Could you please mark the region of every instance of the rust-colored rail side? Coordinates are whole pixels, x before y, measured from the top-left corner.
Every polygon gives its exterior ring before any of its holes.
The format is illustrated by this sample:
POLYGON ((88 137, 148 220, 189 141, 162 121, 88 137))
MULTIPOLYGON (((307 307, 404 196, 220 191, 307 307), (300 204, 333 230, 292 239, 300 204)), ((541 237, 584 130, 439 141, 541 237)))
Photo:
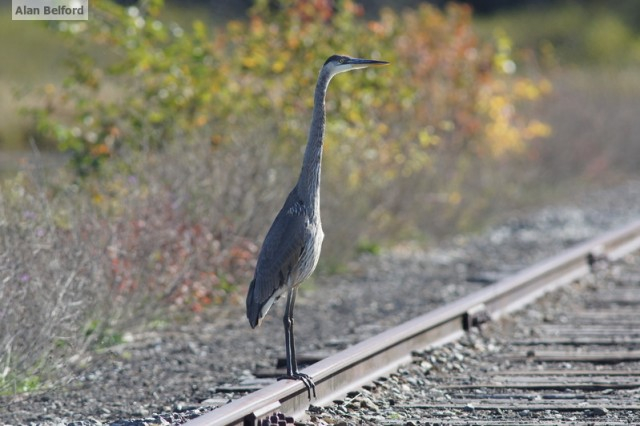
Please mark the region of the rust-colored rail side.
MULTIPOLYGON (((354 389, 394 370, 411 359, 411 352, 442 344, 459 338, 467 328, 489 319, 496 319, 529 303, 548 291, 573 281, 589 272, 589 260, 596 256, 614 260, 640 248, 640 219, 626 226, 598 237, 534 265, 483 289, 366 340, 309 367, 303 371, 315 381, 318 399, 311 401, 314 405, 327 404, 354 389)), ((188 422, 187 426, 215 426, 222 425, 255 424, 257 420, 277 411, 284 412, 296 418, 302 416, 310 403, 304 383, 297 381, 280 381, 219 408, 188 422)))

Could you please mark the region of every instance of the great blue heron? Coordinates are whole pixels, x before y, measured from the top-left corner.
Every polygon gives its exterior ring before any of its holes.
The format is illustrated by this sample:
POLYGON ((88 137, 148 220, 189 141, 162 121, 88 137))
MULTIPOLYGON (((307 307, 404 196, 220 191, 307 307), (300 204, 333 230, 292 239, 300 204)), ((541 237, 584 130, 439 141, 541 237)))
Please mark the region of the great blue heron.
POLYGON ((287 298, 284 319, 286 362, 287 374, 279 379, 303 380, 310 397, 312 389, 315 397, 315 385, 309 376, 298 371, 295 351, 293 325, 293 310, 298 286, 312 274, 318 262, 324 235, 321 224, 320 213, 320 185, 322 152, 325 129, 325 97, 330 80, 338 73, 374 66, 385 65, 389 62, 334 55, 327 59, 320 71, 315 90, 312 118, 300 176, 274 221, 265 238, 259 255, 254 277, 250 285, 246 302, 247 316, 252 328, 259 326, 272 304, 286 292, 287 298))

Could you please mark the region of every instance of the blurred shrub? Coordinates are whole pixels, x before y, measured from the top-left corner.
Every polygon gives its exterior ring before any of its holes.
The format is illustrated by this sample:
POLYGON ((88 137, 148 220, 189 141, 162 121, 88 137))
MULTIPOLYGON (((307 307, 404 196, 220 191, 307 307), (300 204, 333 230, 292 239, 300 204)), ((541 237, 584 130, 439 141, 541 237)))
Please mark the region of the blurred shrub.
POLYGON ((90 314, 101 315, 108 289, 102 286, 107 282, 108 269, 105 258, 97 248, 106 243, 104 234, 92 234, 90 239, 86 234, 96 217, 86 217, 83 224, 75 221, 84 215, 87 205, 86 197, 72 204, 50 203, 48 190, 25 175, 21 175, 13 180, 1 183, 0 192, 0 284, 0 393, 28 391, 43 381, 43 375, 62 368, 71 354, 82 352, 82 348, 88 341, 82 338, 82 328, 90 314))
POLYGON ((625 25, 623 21, 612 14, 606 14, 598 18, 597 22, 593 25, 589 25, 585 32, 585 52, 588 58, 594 61, 607 63, 616 62, 623 60, 640 60, 639 50, 640 38, 634 36, 630 28, 625 25))
POLYGON ((101 178, 74 183, 75 176, 64 174, 47 174, 39 167, 0 184, 0 394, 26 391, 55 377, 71 374, 86 363, 85 351, 89 348, 107 346, 120 339, 124 331, 134 331, 149 320, 166 317, 167 313, 199 313, 206 305, 227 303, 242 307, 245 286, 254 270, 257 245, 242 235, 257 233, 249 227, 256 222, 261 229, 266 224, 236 212, 273 211, 281 201, 270 187, 272 179, 257 180, 254 175, 266 176, 275 163, 262 143, 230 144, 217 150, 214 157, 209 143, 196 141, 187 147, 177 142, 158 152, 132 153, 125 159, 125 166, 111 162, 103 163, 101 178))
POLYGON ((243 128, 259 117, 267 117, 271 127, 261 135, 277 155, 297 159, 306 139, 309 113, 317 71, 324 58, 335 52, 390 60, 393 66, 348 78, 338 77, 331 87, 328 102, 327 156, 328 186, 340 190, 328 213, 348 228, 363 232, 351 222, 366 220, 381 235, 396 232, 398 225, 413 225, 404 209, 414 210, 402 190, 390 195, 394 187, 415 180, 425 198, 414 200, 425 205, 436 196, 446 210, 459 210, 466 199, 462 186, 473 174, 468 161, 489 163, 510 154, 524 152, 527 140, 548 134, 546 125, 526 119, 518 113, 521 104, 535 101, 548 87, 514 75, 516 69, 507 35, 483 42, 472 32, 470 7, 452 4, 443 11, 428 5, 400 13, 385 8, 377 21, 364 22, 362 7, 348 0, 335 10, 330 2, 280 1, 277 8, 265 0, 256 1, 246 22, 234 21, 214 32, 197 20, 189 30, 157 20, 162 1, 154 0, 124 9, 105 1, 94 2, 91 22, 61 25, 77 46, 71 62, 73 72, 63 88, 47 87, 48 107, 36 111, 40 131, 60 141, 60 148, 74 153, 76 169, 82 175, 98 169, 102 161, 119 157, 122 146, 135 151, 157 150, 179 139, 188 140, 207 137, 214 148, 245 137, 243 128), (107 52, 95 58, 88 46, 103 46, 107 52), (393 218, 405 214, 405 221, 393 218), (354 200, 360 208, 348 205, 354 200))

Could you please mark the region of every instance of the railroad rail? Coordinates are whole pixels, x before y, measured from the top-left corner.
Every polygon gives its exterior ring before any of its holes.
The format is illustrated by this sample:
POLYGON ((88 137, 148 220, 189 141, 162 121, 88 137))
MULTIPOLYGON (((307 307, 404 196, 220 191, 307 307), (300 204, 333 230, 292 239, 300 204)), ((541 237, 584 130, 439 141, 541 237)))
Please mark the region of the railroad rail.
POLYGON ((569 285, 548 294, 514 314, 472 330, 456 342, 412 354, 412 362, 391 374, 349 393, 342 399, 323 407, 310 407, 308 413, 312 423, 342 424, 417 425, 457 425, 518 426, 527 425, 546 426, 587 424, 611 426, 615 425, 640 424, 640 339, 640 317, 637 310, 640 305, 640 252, 636 251, 618 260, 598 263, 590 274, 569 285))
POLYGON ((316 383, 317 400, 309 401, 304 383, 297 381, 280 381, 243 397, 186 423, 189 426, 201 426, 254 424, 274 414, 283 412, 294 418, 300 418, 311 403, 322 406, 340 398, 348 392, 389 373, 410 362, 412 352, 442 345, 460 338, 467 330, 484 322, 497 319, 524 306, 547 292, 573 281, 589 273, 591 266, 599 259, 615 260, 640 248, 640 219, 626 226, 581 244, 562 253, 534 265, 483 289, 384 332, 314 364, 304 370, 316 383))

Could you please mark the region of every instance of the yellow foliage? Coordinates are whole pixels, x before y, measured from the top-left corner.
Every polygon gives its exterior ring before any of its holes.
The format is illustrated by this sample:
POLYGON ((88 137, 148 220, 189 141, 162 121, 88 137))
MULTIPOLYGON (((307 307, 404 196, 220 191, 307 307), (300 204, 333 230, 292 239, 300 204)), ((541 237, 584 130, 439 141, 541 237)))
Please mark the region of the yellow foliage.
POLYGON ((457 191, 452 191, 448 196, 448 200, 449 204, 456 205, 460 204, 462 198, 461 194, 457 191))
POLYGON ((203 115, 199 115, 196 119, 195 123, 196 125, 196 126, 200 127, 204 126, 207 122, 207 118, 203 115))
POLYGON ((550 93, 552 93, 551 92, 553 88, 552 84, 549 79, 543 78, 538 82, 538 86, 542 94, 546 95, 550 93))
MULTIPOLYGON (((97 2, 95 18, 88 22, 88 32, 94 41, 124 52, 123 59, 109 76, 115 86, 128 88, 123 97, 105 105, 90 89, 85 97, 77 100, 79 91, 47 89, 53 104, 64 112, 68 95, 77 111, 68 128, 53 119, 49 112, 43 114, 46 129, 65 140, 61 145, 75 151, 83 167, 96 159, 117 158, 117 145, 135 149, 141 140, 148 146, 161 148, 178 133, 186 140, 203 137, 215 146, 240 140, 247 123, 268 122, 270 131, 264 134, 264 143, 272 145, 274 152, 297 163, 306 138, 313 100, 313 90, 319 68, 328 56, 338 53, 390 61, 392 66, 335 77, 327 98, 326 166, 330 175, 345 181, 346 191, 357 191, 365 181, 372 191, 383 191, 397 180, 422 176, 426 182, 442 169, 449 196, 447 204, 464 203, 458 187, 470 172, 469 158, 489 167, 498 159, 526 151, 528 140, 549 135, 551 130, 546 124, 522 115, 521 108, 550 92, 551 83, 517 76, 518 67, 512 56, 512 44, 506 33, 497 32, 491 40, 483 40, 473 31, 471 7, 452 3, 442 10, 427 4, 401 12, 383 8, 378 19, 365 21, 361 5, 349 0, 332 5, 325 1, 283 0, 275 10, 267 0, 256 0, 247 21, 232 21, 212 34, 203 22, 194 22, 189 32, 171 24, 157 24, 157 19, 141 11, 142 22, 106 2, 97 2), (117 138, 108 132, 113 127, 120 129, 117 138)), ((91 88, 102 85, 105 77, 89 57, 79 62, 74 80, 91 88)))
POLYGON ((534 84, 530 80, 520 79, 514 84, 513 90, 514 94, 519 98, 529 100, 536 100, 542 95, 542 91, 540 87, 534 84))
POLYGON ((523 135, 525 139, 544 138, 551 136, 552 130, 549 125, 538 120, 531 120, 528 124, 524 130, 523 135))
POLYGON ((286 66, 285 62, 281 60, 274 62, 272 66, 272 71, 276 73, 280 73, 285 70, 286 66))

